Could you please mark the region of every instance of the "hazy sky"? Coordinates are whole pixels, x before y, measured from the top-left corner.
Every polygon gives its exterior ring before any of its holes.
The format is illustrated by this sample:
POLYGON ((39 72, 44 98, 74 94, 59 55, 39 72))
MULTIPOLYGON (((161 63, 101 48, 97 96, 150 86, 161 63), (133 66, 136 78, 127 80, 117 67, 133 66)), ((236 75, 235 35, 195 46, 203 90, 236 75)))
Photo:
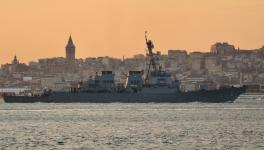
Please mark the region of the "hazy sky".
POLYGON ((0 63, 10 62, 14 55, 16 54, 21 62, 26 62, 40 58, 65 56, 65 46, 70 33, 71 33, 76 46, 76 54, 78 58, 109 55, 115 57, 128 57, 138 53, 145 53, 144 31, 148 30, 150 35, 154 42, 156 50, 166 53, 168 49, 185 49, 189 51, 208 51, 211 45, 218 41, 227 41, 241 48, 248 49, 258 48, 264 45, 264 0, 0 0, 0 63))

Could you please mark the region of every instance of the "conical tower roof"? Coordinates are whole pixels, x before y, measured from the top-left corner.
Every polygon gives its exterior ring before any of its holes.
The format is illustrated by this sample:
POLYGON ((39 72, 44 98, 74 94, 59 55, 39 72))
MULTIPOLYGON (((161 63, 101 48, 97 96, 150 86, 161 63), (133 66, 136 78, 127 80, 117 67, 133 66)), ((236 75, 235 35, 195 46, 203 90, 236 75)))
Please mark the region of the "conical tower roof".
POLYGON ((75 47, 74 43, 73 42, 71 35, 70 36, 66 47, 75 47))

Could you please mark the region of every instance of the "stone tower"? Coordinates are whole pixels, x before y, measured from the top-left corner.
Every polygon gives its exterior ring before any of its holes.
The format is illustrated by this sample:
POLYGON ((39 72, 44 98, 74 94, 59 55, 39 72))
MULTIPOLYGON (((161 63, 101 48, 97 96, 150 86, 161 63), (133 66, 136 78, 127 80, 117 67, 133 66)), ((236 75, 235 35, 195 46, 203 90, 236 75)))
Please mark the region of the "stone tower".
POLYGON ((66 60, 69 62, 74 62, 75 58, 75 46, 72 40, 72 38, 70 35, 68 42, 66 46, 66 60))
POLYGON ((20 63, 19 62, 16 55, 15 55, 13 60, 12 63, 12 64, 16 65, 20 63))

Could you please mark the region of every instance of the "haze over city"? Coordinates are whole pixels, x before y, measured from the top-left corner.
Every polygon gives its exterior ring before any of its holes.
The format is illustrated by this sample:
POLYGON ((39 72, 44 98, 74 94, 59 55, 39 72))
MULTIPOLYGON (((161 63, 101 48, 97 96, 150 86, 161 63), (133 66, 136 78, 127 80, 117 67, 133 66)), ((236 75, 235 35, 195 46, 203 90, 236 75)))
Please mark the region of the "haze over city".
POLYGON ((93 1, 81 0, 69 1, 71 0, 47 0, 43 1, 27 0, 9 0, 0 2, 0 16, 1 20, 0 37, 0 64, 9 62, 16 53, 21 62, 26 62, 40 58, 65 56, 65 45, 71 33, 76 45, 76 57, 80 58, 102 56, 123 57, 121 56, 129 57, 135 54, 141 53, 145 53, 144 31, 148 30, 151 38, 155 40, 155 50, 159 50, 163 53, 166 53, 168 49, 185 49, 189 51, 209 51, 211 45, 217 42, 228 42, 245 49, 251 49, 258 48, 264 45, 264 8, 264 1, 260 0, 213 0, 154 0, 116 0, 112 1, 106 0, 93 1))

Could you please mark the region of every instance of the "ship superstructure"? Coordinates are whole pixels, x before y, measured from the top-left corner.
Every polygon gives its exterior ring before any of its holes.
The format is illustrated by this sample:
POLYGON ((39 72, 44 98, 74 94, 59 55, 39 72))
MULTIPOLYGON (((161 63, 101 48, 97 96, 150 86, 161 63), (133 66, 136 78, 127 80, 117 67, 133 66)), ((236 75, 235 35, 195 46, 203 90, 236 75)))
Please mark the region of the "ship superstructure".
POLYGON ((91 78, 86 82, 84 83, 80 83, 80 86, 79 91, 82 92, 115 92, 116 90, 116 88, 114 76, 115 76, 112 71, 102 71, 100 76, 97 72, 93 79, 93 77, 89 77, 91 78))
POLYGON ((145 93, 175 93, 176 91, 175 85, 170 72, 165 70, 159 63, 158 58, 158 54, 153 52, 154 46, 153 42, 147 38, 147 31, 145 34, 145 39, 147 47, 147 63, 148 63, 146 71, 143 70, 139 71, 129 71, 126 81, 121 87, 123 87, 123 89, 121 89, 117 86, 115 82, 114 73, 111 71, 102 71, 101 75, 98 75, 98 73, 96 73, 95 77, 90 77, 90 79, 86 82, 81 84, 80 87, 80 91, 83 92, 122 92, 145 93))
POLYGON ((142 90, 144 87, 144 81, 143 79, 144 71, 129 71, 128 77, 127 77, 125 85, 126 90, 129 91, 135 92, 142 91, 142 90))
POLYGON ((170 72, 164 69, 163 68, 159 63, 158 54, 157 54, 153 52, 154 46, 154 45, 151 39, 150 41, 147 36, 147 32, 145 32, 145 39, 147 47, 148 53, 147 52, 147 56, 149 60, 149 61, 146 78, 145 79, 145 83, 151 86, 162 86, 173 87, 174 85, 174 81, 173 83, 172 77, 170 72))

